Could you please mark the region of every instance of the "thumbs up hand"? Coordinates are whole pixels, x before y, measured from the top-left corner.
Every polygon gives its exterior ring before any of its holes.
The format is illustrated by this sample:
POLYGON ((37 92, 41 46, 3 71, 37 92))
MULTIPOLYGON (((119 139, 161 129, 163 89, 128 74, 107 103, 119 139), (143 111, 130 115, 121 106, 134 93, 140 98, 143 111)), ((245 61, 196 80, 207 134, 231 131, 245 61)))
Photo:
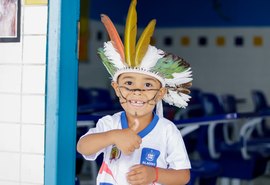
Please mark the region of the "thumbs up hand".
POLYGON ((139 120, 136 118, 135 117, 133 125, 131 125, 130 129, 134 131, 135 133, 139 127, 139 120))
POLYGON ((136 132, 139 126, 139 122, 137 118, 136 118, 133 125, 129 128, 121 130, 114 130, 114 143, 118 149, 120 149, 125 155, 129 155, 134 152, 134 150, 139 148, 142 141, 142 139, 138 136, 136 132))

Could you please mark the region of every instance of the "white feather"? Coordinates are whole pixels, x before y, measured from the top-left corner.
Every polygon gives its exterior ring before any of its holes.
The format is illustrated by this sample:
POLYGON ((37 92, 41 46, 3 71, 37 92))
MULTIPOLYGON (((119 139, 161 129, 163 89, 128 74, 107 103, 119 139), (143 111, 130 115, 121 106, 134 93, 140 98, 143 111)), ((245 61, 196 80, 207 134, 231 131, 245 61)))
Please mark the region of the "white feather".
POLYGON ((182 93, 180 93, 180 95, 183 99, 185 101, 189 101, 191 97, 192 96, 182 93))
POLYGON ((173 78, 186 77, 191 77, 192 75, 192 73, 191 68, 188 68, 188 69, 180 73, 175 73, 171 74, 175 77, 173 78))
POLYGON ((187 69, 186 71, 179 73, 175 73, 173 74, 174 78, 172 79, 165 79, 166 84, 170 85, 168 86, 173 86, 181 84, 187 83, 193 80, 192 77, 191 79, 192 73, 191 68, 187 69))
POLYGON ((112 42, 110 41, 106 42, 104 42, 104 52, 107 58, 114 63, 117 68, 120 69, 124 67, 125 67, 125 66, 122 60, 120 55, 113 46, 112 42))
POLYGON ((187 108, 185 107, 189 104, 187 103, 191 97, 188 95, 181 93, 179 94, 175 91, 168 90, 168 92, 163 99, 163 100, 171 105, 178 106, 176 107, 183 108, 187 108))
POLYGON ((161 50, 156 48, 156 47, 150 45, 149 44, 148 49, 145 55, 142 60, 140 67, 145 69, 149 69, 155 65, 159 59, 163 57, 164 56, 164 52, 161 50))

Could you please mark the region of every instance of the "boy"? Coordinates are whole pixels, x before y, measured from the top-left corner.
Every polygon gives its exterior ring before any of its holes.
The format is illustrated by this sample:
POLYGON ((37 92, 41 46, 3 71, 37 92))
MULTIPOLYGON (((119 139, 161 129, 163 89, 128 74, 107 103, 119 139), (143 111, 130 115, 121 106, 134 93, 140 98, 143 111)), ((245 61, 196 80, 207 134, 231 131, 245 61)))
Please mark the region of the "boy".
POLYGON ((135 185, 162 184, 170 185, 177 184, 187 184, 190 177, 190 164, 182 137, 176 126, 170 121, 163 117, 162 108, 162 99, 172 105, 179 107, 186 107, 189 99, 187 88, 191 85, 191 71, 188 63, 176 56, 164 52, 150 45, 150 39, 153 33, 156 20, 152 20, 146 28, 135 48, 136 32, 136 0, 132 0, 128 13, 125 31, 125 47, 124 47, 116 30, 109 18, 105 15, 102 15, 102 20, 109 34, 111 41, 104 44, 104 48, 99 49, 98 53, 101 58, 104 65, 112 77, 112 85, 124 110, 111 116, 106 116, 100 119, 95 128, 91 128, 78 142, 77 149, 87 160, 95 160, 100 153, 104 153, 104 159, 97 178, 97 185, 113 185, 117 184, 122 185, 128 184, 135 185), (152 113, 155 108, 156 113, 152 113))

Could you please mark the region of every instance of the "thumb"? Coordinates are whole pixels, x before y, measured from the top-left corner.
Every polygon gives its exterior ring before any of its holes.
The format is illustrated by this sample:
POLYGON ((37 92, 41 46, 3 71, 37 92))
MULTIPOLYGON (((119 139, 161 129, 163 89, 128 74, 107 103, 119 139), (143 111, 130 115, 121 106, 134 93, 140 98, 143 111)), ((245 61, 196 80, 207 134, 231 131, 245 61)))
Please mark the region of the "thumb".
POLYGON ((137 131, 137 130, 139 127, 139 120, 136 118, 135 117, 133 125, 129 128, 131 128, 131 130, 136 131, 137 131))

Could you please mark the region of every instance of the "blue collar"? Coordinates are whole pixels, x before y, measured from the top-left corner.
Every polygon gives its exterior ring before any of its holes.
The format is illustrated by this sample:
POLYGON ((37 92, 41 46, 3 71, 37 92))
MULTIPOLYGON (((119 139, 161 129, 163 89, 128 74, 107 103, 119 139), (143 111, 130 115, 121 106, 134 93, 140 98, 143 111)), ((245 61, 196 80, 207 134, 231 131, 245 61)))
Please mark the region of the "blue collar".
MULTIPOLYGON (((138 135, 142 138, 152 131, 152 130, 156 125, 159 119, 159 118, 155 113, 153 119, 148 125, 148 126, 138 133, 138 135)), ((122 129, 124 129, 128 128, 128 124, 125 112, 123 111, 121 114, 121 123, 122 129)))

